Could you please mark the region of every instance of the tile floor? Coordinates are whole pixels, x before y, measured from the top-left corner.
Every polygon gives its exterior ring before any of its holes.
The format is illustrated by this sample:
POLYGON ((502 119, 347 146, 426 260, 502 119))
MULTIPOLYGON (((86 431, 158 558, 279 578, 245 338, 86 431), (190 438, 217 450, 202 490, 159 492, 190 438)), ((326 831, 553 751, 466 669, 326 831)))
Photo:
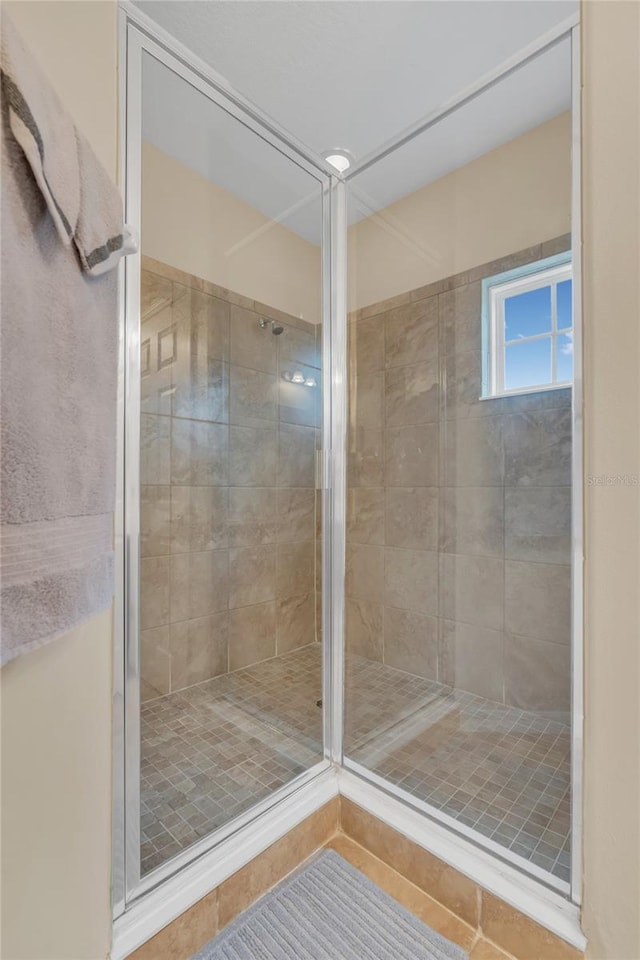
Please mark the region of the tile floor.
MULTIPOLYGON (((350 657, 346 669, 345 750, 348 757, 565 881, 569 879, 569 726, 562 719, 545 717, 497 704, 359 657, 350 657)), ((141 866, 143 875, 204 835, 226 823, 321 759, 321 649, 317 644, 142 705, 141 866)))

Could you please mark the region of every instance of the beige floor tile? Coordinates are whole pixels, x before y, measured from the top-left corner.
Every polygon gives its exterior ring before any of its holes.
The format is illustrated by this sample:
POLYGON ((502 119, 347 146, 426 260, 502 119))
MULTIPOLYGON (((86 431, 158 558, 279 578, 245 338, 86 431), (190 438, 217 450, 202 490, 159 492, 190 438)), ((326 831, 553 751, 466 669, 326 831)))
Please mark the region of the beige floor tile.
POLYGON ((482 897, 481 920, 482 931, 503 948, 510 951, 521 960, 581 960, 582 954, 573 947, 496 897, 483 891, 482 897))
POLYGON ((386 864, 343 834, 338 834, 328 842, 327 847, 336 851, 382 889, 430 927, 468 951, 476 936, 476 931, 386 864))
POLYGON ((173 921, 129 956, 127 960, 188 960, 217 933, 217 901, 218 891, 214 890, 173 921))
POLYGON ((470 953, 470 960, 513 960, 512 955, 508 954, 486 939, 480 938, 473 947, 470 953))
POLYGON ((223 927, 297 867, 316 850, 324 845, 336 830, 338 823, 338 799, 331 801, 272 845, 255 859, 222 883, 219 889, 218 911, 219 929, 223 927))

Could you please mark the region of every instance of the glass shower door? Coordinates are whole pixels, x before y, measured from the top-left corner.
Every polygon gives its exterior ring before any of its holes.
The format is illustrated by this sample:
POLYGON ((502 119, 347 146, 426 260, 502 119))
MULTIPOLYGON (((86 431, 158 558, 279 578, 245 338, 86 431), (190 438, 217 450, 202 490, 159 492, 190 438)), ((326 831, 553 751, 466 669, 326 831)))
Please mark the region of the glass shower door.
POLYGON ((131 427, 128 448, 132 463, 139 459, 139 551, 132 556, 131 582, 139 585, 139 622, 131 623, 128 644, 139 644, 139 860, 142 879, 230 831, 323 760, 319 491, 316 487, 316 453, 322 446, 322 307, 323 180, 289 158, 190 80, 185 68, 173 69, 169 59, 142 51, 141 143, 139 152, 141 246, 139 316, 129 333, 139 344, 138 366, 129 372, 139 392, 139 430, 131 427))
POLYGON ((572 462, 571 49, 566 39, 349 180, 351 270, 346 595, 345 763, 454 829, 565 892, 570 879, 571 609, 572 557, 572 462), (401 184, 395 202, 388 201, 392 183, 401 184))

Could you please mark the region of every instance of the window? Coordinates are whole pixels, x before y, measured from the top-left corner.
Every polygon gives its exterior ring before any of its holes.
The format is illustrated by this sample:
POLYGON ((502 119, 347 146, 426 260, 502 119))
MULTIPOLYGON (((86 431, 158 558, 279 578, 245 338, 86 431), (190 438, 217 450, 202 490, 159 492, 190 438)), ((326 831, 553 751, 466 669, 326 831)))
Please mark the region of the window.
POLYGON ((482 397, 491 397, 533 392, 571 386, 573 375, 572 276, 571 253, 567 252, 532 264, 485 279, 482 284, 482 302, 483 372, 482 397))

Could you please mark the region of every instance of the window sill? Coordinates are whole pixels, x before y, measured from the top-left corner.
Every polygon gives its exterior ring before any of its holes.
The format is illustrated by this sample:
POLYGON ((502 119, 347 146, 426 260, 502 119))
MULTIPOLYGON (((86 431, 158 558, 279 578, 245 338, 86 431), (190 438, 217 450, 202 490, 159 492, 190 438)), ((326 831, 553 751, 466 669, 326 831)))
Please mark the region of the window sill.
POLYGON ((532 395, 554 391, 572 389, 573 384, 569 381, 568 382, 537 387, 529 387, 516 390, 506 391, 488 395, 483 395, 479 397, 479 401, 488 401, 510 397, 532 395))

